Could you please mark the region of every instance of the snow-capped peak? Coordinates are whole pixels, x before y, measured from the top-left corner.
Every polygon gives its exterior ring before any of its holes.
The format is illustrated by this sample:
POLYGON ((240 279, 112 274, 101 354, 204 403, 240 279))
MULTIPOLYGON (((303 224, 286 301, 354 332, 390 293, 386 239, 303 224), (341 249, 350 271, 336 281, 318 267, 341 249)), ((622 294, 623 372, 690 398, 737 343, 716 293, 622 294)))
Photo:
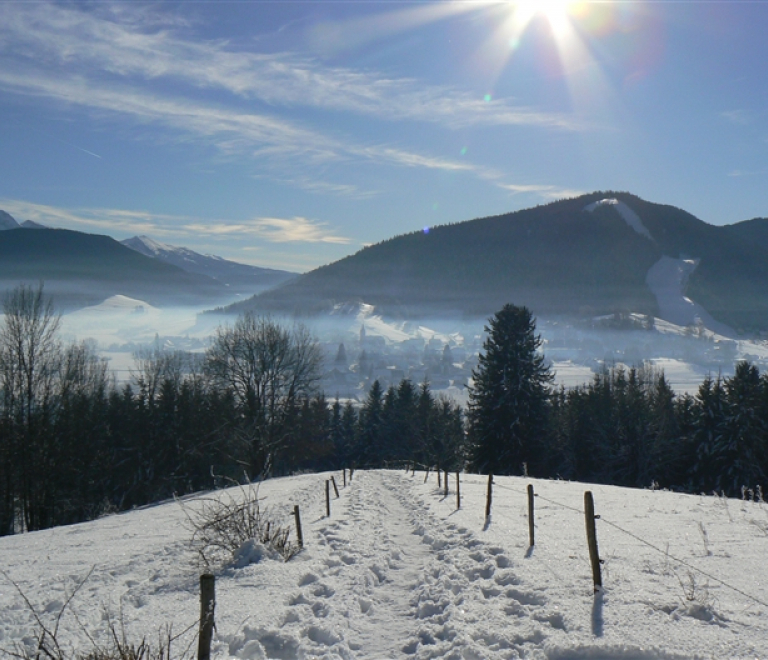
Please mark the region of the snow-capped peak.
POLYGON ((121 242, 125 245, 148 256, 155 256, 164 252, 178 252, 179 248, 159 242, 145 235, 130 238, 121 242))

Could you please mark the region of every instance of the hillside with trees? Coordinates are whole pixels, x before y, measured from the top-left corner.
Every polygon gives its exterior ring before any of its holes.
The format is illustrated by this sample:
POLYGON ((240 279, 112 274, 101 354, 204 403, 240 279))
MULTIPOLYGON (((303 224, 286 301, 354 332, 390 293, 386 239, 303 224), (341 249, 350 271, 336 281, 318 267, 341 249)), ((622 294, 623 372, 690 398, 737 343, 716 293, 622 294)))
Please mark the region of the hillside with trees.
POLYGON ((688 280, 685 295, 704 306, 716 320, 746 333, 768 328, 768 220, 760 219, 723 227, 710 225, 676 207, 648 202, 628 193, 598 192, 508 214, 430 228, 384 241, 336 262, 310 272, 278 288, 227 308, 232 314, 248 310, 259 313, 276 312, 308 315, 330 310, 334 305, 360 301, 374 305, 380 312, 398 318, 440 316, 487 317, 510 301, 533 309, 543 318, 557 315, 590 316, 628 312, 658 315, 658 303, 646 280, 649 269, 663 257, 696 259, 699 263, 688 280), (629 225, 614 204, 600 204, 601 200, 620 202, 636 214, 647 234, 629 225))

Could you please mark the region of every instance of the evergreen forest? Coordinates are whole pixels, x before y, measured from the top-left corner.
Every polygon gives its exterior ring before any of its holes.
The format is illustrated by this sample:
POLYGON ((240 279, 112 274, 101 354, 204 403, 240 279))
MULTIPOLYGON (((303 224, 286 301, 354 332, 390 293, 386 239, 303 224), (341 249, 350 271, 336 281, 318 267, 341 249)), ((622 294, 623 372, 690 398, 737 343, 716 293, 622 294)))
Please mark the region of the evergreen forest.
POLYGON ((220 328, 205 354, 194 355, 149 349, 136 356, 136 369, 130 383, 118 384, 91 343, 63 344, 58 337, 58 317, 40 288, 20 287, 6 298, 0 334, 0 536, 73 523, 188 493, 271 476, 346 468, 418 467, 528 475, 636 487, 661 487, 687 492, 760 493, 768 472, 768 376, 746 361, 737 364, 733 377, 707 377, 695 396, 674 394, 662 373, 647 366, 607 368, 580 388, 555 388, 539 353, 534 321, 526 309, 507 306, 488 323, 488 337, 467 410, 431 391, 428 383, 401 382, 386 389, 376 381, 360 404, 330 399, 318 389, 321 361, 317 344, 302 325, 287 330, 271 320, 244 314, 230 327, 220 328), (512 359, 534 359, 533 372, 491 363, 512 359), (514 381, 516 392, 486 397, 483 388, 514 381), (522 342, 522 351, 495 351, 494 342, 522 342), (520 324, 517 332, 494 332, 507 321, 520 324))

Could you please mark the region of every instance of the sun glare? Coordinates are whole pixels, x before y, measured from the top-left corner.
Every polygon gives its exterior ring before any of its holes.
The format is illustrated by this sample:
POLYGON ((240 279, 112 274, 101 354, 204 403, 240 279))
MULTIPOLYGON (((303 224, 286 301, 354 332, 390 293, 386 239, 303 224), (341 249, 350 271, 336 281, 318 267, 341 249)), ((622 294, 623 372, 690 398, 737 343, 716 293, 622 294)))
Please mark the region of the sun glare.
POLYGON ((567 28, 570 7, 575 3, 571 0, 522 0, 515 3, 517 11, 521 12, 523 19, 522 23, 526 24, 537 15, 545 18, 556 35, 560 33, 567 28))

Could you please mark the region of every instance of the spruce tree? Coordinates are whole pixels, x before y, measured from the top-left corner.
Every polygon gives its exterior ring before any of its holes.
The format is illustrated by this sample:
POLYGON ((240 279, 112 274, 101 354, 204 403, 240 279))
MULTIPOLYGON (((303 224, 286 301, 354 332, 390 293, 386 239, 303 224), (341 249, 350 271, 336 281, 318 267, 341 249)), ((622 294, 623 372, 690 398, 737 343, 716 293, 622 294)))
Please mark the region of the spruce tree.
POLYGON ((533 467, 539 460, 547 426, 547 410, 552 376, 539 349, 542 343, 540 336, 535 334, 535 321, 528 308, 507 304, 490 319, 485 329, 488 334, 473 377, 474 382, 469 391, 469 416, 472 447, 471 464, 479 471, 501 474, 518 474, 522 472, 524 462, 533 467))

